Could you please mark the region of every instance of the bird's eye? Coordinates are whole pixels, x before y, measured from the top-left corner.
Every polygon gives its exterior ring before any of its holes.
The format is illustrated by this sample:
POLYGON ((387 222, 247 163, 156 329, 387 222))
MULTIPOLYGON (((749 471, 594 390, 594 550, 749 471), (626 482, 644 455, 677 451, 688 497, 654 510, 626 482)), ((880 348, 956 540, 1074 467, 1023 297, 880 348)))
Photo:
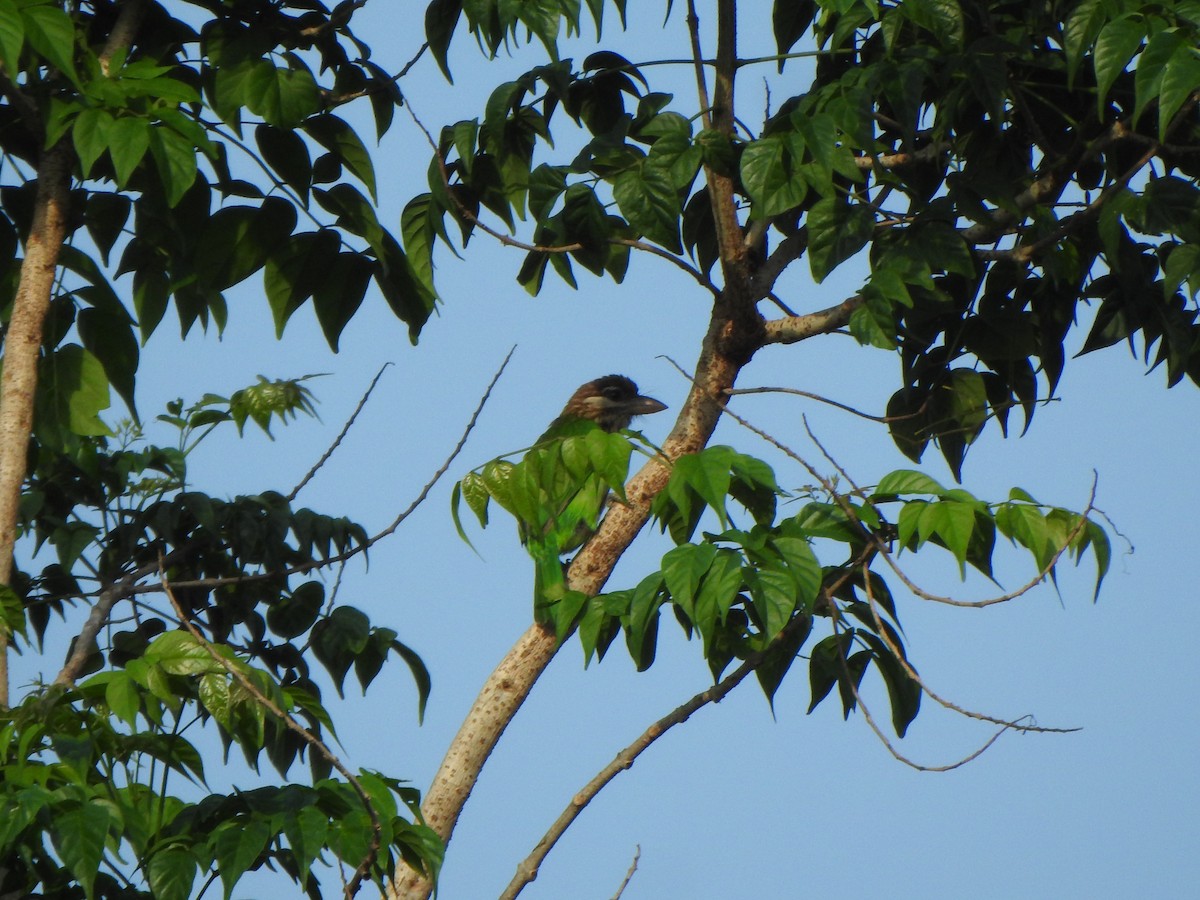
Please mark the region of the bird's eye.
POLYGON ((605 398, 609 400, 616 401, 621 398, 621 393, 619 389, 615 387, 610 387, 603 391, 605 398))

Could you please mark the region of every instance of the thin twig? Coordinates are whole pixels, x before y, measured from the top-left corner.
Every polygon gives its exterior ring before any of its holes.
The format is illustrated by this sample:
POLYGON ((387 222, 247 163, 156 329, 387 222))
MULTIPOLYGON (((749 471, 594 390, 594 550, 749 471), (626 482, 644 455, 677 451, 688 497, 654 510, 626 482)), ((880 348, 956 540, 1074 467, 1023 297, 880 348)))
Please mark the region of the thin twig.
POLYGON ((320 458, 286 497, 287 502, 293 502, 299 493, 331 457, 340 445, 365 405, 384 372, 392 363, 388 362, 383 365, 374 377, 354 410, 335 439, 320 458))
MULTIPOLYGON (((967 764, 980 756, 989 749, 1010 726, 1005 724, 983 744, 970 754, 952 763, 936 766, 928 766, 917 762, 898 751, 891 741, 875 721, 868 706, 862 698, 854 678, 850 672, 845 656, 839 651, 838 658, 844 679, 854 698, 858 709, 869 726, 879 740, 896 760, 918 771, 933 772, 944 772, 953 770, 967 764)), ((834 633, 838 635, 839 613, 834 612, 834 633)))
POLYGON ((866 413, 846 404, 815 393, 793 388, 764 386, 761 387, 728 389, 725 393, 729 396, 764 393, 785 393, 803 397, 832 406, 862 418, 879 423, 890 423, 914 418, 924 414, 928 399, 916 412, 895 416, 882 416, 866 413))
POLYGON ((637 870, 641 852, 640 843, 635 846, 635 852, 629 868, 619 888, 611 900, 620 900, 626 888, 637 870))
MULTIPOLYGON (((1059 560, 1082 532, 1088 521, 1088 516, 1093 509, 1098 480, 1098 475, 1093 471, 1093 480, 1086 506, 1079 514, 1079 520, 1052 557, 1033 579, 1015 590, 999 596, 977 601, 964 601, 930 593, 916 585, 897 564, 887 543, 864 526, 851 505, 838 492, 833 492, 835 499, 850 518, 877 546, 885 561, 905 586, 915 595, 922 599, 964 608, 981 608, 1010 601, 1027 593, 1039 584, 1053 571, 1059 560)), ((828 452, 812 431, 805 416, 804 426, 809 437, 825 457, 850 484, 856 493, 865 496, 848 474, 828 452)), ((737 420, 766 438, 785 451, 790 452, 769 436, 730 413, 737 420)), ((828 490, 832 490, 832 485, 809 467, 810 472, 828 490)))
POLYGON ((1051 733, 1070 733, 1080 731, 1080 728, 1062 728, 1044 727, 1023 723, 1019 720, 1002 719, 962 707, 934 692, 910 664, 899 646, 895 644, 888 629, 884 625, 878 611, 878 605, 872 589, 869 568, 865 564, 862 568, 864 580, 864 589, 876 631, 906 675, 920 687, 922 692, 944 708, 966 717, 1026 732, 1051 733))

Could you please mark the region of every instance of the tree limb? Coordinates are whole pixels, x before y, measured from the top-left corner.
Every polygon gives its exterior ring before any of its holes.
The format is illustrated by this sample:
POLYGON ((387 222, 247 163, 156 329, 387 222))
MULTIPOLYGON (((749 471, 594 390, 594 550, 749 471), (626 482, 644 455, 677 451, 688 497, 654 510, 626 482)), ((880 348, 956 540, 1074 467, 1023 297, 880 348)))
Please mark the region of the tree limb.
POLYGON ((770 320, 765 323, 764 345, 775 344, 791 344, 844 327, 848 323, 853 312, 865 302, 861 295, 855 295, 832 307, 799 316, 770 320))

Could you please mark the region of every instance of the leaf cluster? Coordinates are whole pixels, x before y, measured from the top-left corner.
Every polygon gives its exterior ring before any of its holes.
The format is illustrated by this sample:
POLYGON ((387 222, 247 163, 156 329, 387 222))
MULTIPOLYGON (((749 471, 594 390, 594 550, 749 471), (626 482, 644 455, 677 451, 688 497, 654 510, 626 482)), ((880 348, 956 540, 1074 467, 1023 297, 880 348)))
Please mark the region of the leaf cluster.
MULTIPOLYGON (((72 690, 55 689, 28 696, 23 703, 0 714, 0 757, 7 814, 0 826, 0 850, 7 862, 0 882, 7 893, 51 897, 84 896, 122 900, 193 897, 197 877, 211 871, 220 875, 226 899, 243 873, 269 865, 287 872, 311 898, 321 894, 310 868, 326 849, 345 859, 364 859, 375 831, 357 794, 343 781, 321 777, 311 785, 268 786, 232 794, 209 793, 199 804, 162 789, 171 774, 203 786, 206 777, 200 752, 180 733, 186 723, 187 693, 175 690, 190 680, 199 679, 205 712, 215 717, 257 718, 260 732, 264 726, 261 706, 229 694, 226 671, 185 631, 160 634, 134 665, 95 676, 72 690), (127 878, 109 864, 114 857, 132 862, 139 879, 127 878)), ((371 875, 380 883, 400 855, 417 863, 439 860, 440 845, 425 826, 411 823, 399 810, 415 817, 417 792, 377 773, 362 772, 358 775, 381 819, 384 847, 371 875)), ((289 709, 323 710, 300 691, 281 689, 264 673, 257 673, 227 654, 227 658, 289 709)))
POLYGON ((1040 577, 1054 577, 1057 560, 1065 553, 1078 560, 1090 548, 1097 564, 1097 592, 1110 562, 1110 548, 1104 529, 1092 520, 1060 508, 1044 506, 1018 488, 1004 502, 988 504, 959 489, 947 489, 919 471, 899 470, 886 475, 868 496, 836 494, 807 501, 797 512, 779 516, 776 500, 785 496, 768 464, 727 447, 714 446, 677 461, 666 488, 654 501, 653 514, 678 545, 663 556, 661 567, 634 586, 587 599, 577 628, 586 658, 603 657, 618 634, 624 633, 626 648, 640 670, 654 663, 661 610, 668 607, 689 638, 695 633, 716 681, 735 659, 750 662, 769 702, 822 618, 829 623, 830 634, 816 640, 809 651, 810 712, 837 686, 846 716, 856 707, 858 686, 873 663, 887 688, 895 731, 902 736, 919 711, 921 689, 904 649, 895 602, 887 581, 871 564, 881 552, 917 551, 927 543, 948 549, 962 570, 969 564, 990 579, 997 532, 1031 555, 1040 577), (703 512, 714 516, 721 530, 695 535, 703 512), (736 518, 749 516, 749 527, 737 527, 736 518))
POLYGON ((575 626, 585 598, 566 587, 562 557, 581 547, 596 529, 608 502, 624 502, 624 487, 633 448, 630 438, 641 438, 633 432, 608 433, 589 420, 579 420, 562 427, 551 437, 542 439, 516 462, 501 456, 468 473, 452 490, 451 511, 460 536, 469 542, 461 523, 460 508, 463 501, 486 528, 492 500, 516 519, 521 542, 535 562, 535 613, 540 620, 553 623, 561 638, 575 626))
POLYGON ((32 691, 4 717, 4 806, 20 810, 0 835, 0 854, 25 862, 5 873, 4 890, 27 894, 38 884, 47 896, 64 896, 73 882, 92 896, 144 896, 188 896, 197 875, 216 868, 228 894, 244 871, 277 864, 314 897, 320 893, 309 867, 327 851, 355 866, 375 851, 369 875, 382 881, 400 857, 435 869, 441 852, 436 835, 399 814, 398 797, 412 817, 419 805, 415 792, 379 775, 359 775, 379 822, 379 832, 359 793, 333 775, 331 759, 310 745, 335 733, 312 665, 319 662, 341 695, 350 669, 365 692, 392 653, 406 661, 416 681, 422 715, 431 684, 423 662, 391 629, 374 625, 362 611, 327 594, 322 572, 367 550, 371 539, 359 523, 298 506, 274 490, 223 500, 188 487, 187 459, 215 428, 253 421, 266 432, 272 423, 316 412, 304 379, 260 381, 228 398, 210 394, 188 407, 176 400, 159 419, 180 434, 177 447, 149 445, 132 424, 116 435, 75 436, 61 445, 35 444, 21 510, 28 559, 47 559, 39 570, 19 570, 2 598, 5 624, 18 650, 53 639, 52 617, 79 624, 71 608, 84 603, 91 612, 69 647, 67 662, 55 685, 32 691), (284 778, 306 755, 313 786, 264 787, 256 795, 208 796, 198 804, 167 792, 168 775, 182 776, 206 787, 202 756, 182 732, 209 723, 228 753, 236 746, 256 772, 263 754, 284 778), (132 878, 125 883, 97 871, 128 857, 130 848, 136 872, 118 862, 111 868, 132 878))
MULTIPOLYGON (((743 109, 735 131, 701 127, 707 114, 654 87, 655 69, 602 49, 576 65, 558 53, 558 41, 579 31, 581 3, 569 0, 529 6, 447 0, 430 5, 426 33, 442 65, 456 25, 462 20, 489 53, 528 34, 550 48, 550 60, 492 91, 482 116, 443 127, 429 176, 429 192, 413 199, 405 213, 405 244, 426 272, 436 239, 454 247, 445 219, 456 223, 464 246, 487 212, 511 229, 528 217, 531 232, 517 280, 536 294, 549 270, 574 287, 577 266, 620 283, 633 248, 654 250, 705 283, 719 255, 717 228, 704 172, 729 180, 741 217, 752 301, 767 298, 784 268, 806 255, 815 281, 862 253, 870 269, 855 299, 848 330, 862 343, 898 353, 901 377, 887 407, 894 441, 915 462, 934 444, 959 478, 966 451, 991 420, 1007 433, 1009 412, 1019 407, 1027 429, 1038 405, 1053 396, 1072 345, 1087 353, 1126 341, 1150 367, 1165 366, 1168 385, 1200 378, 1196 292, 1200 285, 1200 108, 1199 11, 1191 0, 1147 4, 1098 0, 1035 6, 1011 0, 929 0, 882 5, 870 0, 781 0, 773 5, 774 56, 743 49, 737 68, 778 63, 771 97, 783 96, 755 134, 743 109), (553 159, 570 126, 580 128, 582 148, 571 160, 553 159), (790 57, 816 55, 810 79, 790 57)), ((587 4, 599 29, 603 3, 587 4)))
POLYGON ((131 44, 108 51, 105 42, 124 10, 120 4, 76 4, 70 12, 47 0, 8 0, 0 5, 0 58, 7 75, 0 87, 0 158, 6 161, 0 193, 0 308, 8 308, 15 295, 21 259, 18 244, 30 235, 40 162, 51 149, 69 154, 72 179, 60 286, 52 299, 47 353, 74 327, 85 354, 72 349, 56 363, 66 381, 45 380, 43 405, 81 407, 58 415, 82 430, 98 400, 81 398, 78 382, 86 380, 93 394, 110 384, 133 411, 139 342, 148 339, 173 305, 184 336, 196 325, 224 328, 228 318, 227 289, 259 274, 280 335, 292 315, 310 301, 330 346, 336 350, 342 332, 374 284, 415 340, 436 303, 432 288, 419 280, 396 238, 381 224, 375 212, 376 172, 363 140, 335 110, 356 97, 369 99, 379 137, 387 131, 403 98, 394 77, 370 60, 370 48, 350 29, 357 2, 344 2, 332 9, 313 2, 190 3, 190 14, 148 2, 131 44), (119 298, 112 281, 131 274, 132 305, 119 298))

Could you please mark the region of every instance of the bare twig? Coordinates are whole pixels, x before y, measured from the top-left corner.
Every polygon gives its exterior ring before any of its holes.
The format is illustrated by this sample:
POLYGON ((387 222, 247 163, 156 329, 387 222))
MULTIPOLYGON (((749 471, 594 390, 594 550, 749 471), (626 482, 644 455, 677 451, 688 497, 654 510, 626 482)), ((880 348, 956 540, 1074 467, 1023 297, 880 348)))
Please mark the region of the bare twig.
POLYGON ((910 664, 899 646, 894 642, 888 629, 884 628, 872 587, 869 569, 865 564, 862 568, 864 579, 864 590, 868 600, 868 604, 877 633, 889 649, 897 662, 909 678, 918 685, 924 694, 944 708, 966 717, 1026 732, 1049 733, 1070 733, 1082 730, 1078 728, 1060 728, 1044 727, 1023 723, 1020 719, 1016 720, 1003 719, 967 709, 934 692, 910 664))
POLYGON ((923 414, 928 403, 928 398, 916 412, 897 416, 882 416, 866 413, 848 405, 815 393, 793 388, 764 386, 764 387, 730 389, 726 394, 730 396, 764 393, 785 393, 799 396, 829 405, 865 419, 881 423, 887 423, 915 418, 923 414))
MULTIPOLYGON (((385 528, 362 543, 344 552, 327 557, 321 561, 302 564, 290 568, 236 576, 174 581, 175 588, 210 588, 302 574, 343 563, 368 550, 380 541, 394 533, 399 526, 426 498, 462 450, 493 390, 516 349, 515 345, 509 352, 490 382, 468 422, 458 442, 442 464, 425 484, 414 500, 385 528)), ((132 585, 124 591, 124 596, 162 591, 161 584, 132 585)))
POLYGON ((375 375, 356 407, 348 418, 340 432, 325 452, 285 498, 290 504, 307 484, 331 457, 340 445, 365 405, 384 372, 392 363, 384 364, 375 375))
MULTIPOLYGON (((1005 724, 982 745, 966 756, 952 763, 935 766, 929 766, 918 763, 900 752, 875 721, 868 706, 863 700, 843 654, 839 653, 838 657, 844 679, 854 698, 857 706, 871 730, 894 758, 898 761, 918 771, 935 772, 944 772, 953 770, 967 764, 980 756, 989 749, 1010 726, 1005 724)), ((834 627, 836 635, 839 622, 839 613, 834 614, 834 627)))
POLYGON ((630 882, 637 869, 640 858, 641 850, 640 844, 635 845, 635 852, 629 868, 621 884, 611 900, 620 900, 626 888, 630 882))

